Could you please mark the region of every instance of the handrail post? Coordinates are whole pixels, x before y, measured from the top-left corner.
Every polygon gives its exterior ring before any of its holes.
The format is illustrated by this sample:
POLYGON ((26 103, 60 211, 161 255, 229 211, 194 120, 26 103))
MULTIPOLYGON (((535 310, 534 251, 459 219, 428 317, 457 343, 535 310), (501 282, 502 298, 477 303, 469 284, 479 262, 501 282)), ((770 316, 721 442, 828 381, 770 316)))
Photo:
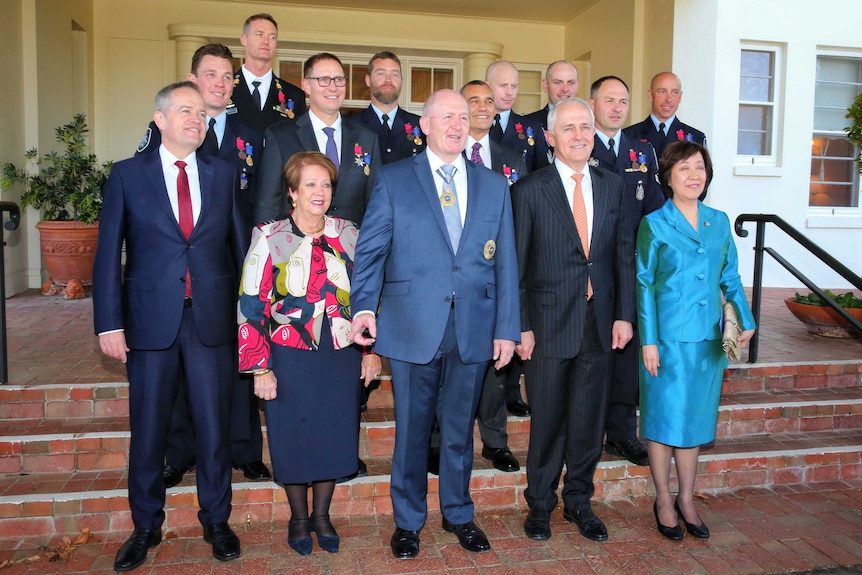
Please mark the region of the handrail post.
POLYGON ((756 363, 758 355, 760 324, 760 317, 762 298, 762 280, 764 256, 765 236, 765 222, 758 220, 756 229, 753 279, 752 300, 752 312, 757 328, 749 344, 749 352, 748 363, 756 363))
MULTIPOLYGON (((8 360, 7 349, 6 332, 5 279, 5 248, 6 244, 4 240, 0 246, 0 384, 5 384, 9 382, 8 371, 8 360)), ((9 213, 9 220, 4 224, 4 228, 10 231, 14 231, 18 226, 20 222, 20 211, 18 206, 15 202, 0 201, 0 219, 2 219, 2 215, 5 211, 9 213)))

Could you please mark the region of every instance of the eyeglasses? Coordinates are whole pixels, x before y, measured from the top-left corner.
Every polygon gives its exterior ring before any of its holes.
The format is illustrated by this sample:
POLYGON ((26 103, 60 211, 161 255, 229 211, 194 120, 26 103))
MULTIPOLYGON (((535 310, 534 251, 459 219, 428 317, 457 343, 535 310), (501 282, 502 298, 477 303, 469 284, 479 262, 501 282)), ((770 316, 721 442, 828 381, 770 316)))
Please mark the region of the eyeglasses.
POLYGON ((323 76, 319 77, 306 77, 307 80, 317 80, 320 87, 328 87, 333 81, 336 87, 342 87, 346 86, 347 82, 347 78, 343 76, 332 77, 328 76, 323 76))

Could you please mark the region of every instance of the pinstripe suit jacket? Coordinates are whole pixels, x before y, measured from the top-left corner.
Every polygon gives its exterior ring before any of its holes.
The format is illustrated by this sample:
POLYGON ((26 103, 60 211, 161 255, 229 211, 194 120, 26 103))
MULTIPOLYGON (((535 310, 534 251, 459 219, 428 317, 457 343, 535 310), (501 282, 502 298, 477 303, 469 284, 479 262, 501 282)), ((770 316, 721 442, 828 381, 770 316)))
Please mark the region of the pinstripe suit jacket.
POLYGON ((634 323, 636 317, 635 290, 634 238, 624 210, 623 196, 625 189, 622 177, 600 168, 590 168, 593 191, 594 217, 589 260, 585 255, 559 173, 553 164, 519 180, 511 189, 519 270, 522 331, 533 331, 536 343, 534 356, 552 358, 573 358, 579 353, 587 308, 586 297, 588 276, 592 281, 595 312, 603 348, 610 352, 613 321, 620 319, 634 323))

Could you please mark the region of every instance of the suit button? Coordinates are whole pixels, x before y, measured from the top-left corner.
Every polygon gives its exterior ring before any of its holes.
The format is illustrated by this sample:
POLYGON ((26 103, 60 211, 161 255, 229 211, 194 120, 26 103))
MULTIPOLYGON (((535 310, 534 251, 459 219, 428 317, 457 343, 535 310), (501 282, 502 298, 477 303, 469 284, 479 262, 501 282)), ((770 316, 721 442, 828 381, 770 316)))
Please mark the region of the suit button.
POLYGON ((705 300, 701 300, 698 302, 700 306, 705 306, 707 305, 707 301, 705 300))
POLYGON ((460 271, 460 267, 458 266, 452 266, 451 271, 455 272, 460 271))
POLYGON ((186 281, 186 277, 184 276, 178 279, 183 283, 187 282, 186 281))
POLYGON ((697 251, 698 254, 703 254, 705 251, 706 250, 702 247, 698 247, 696 251, 697 251))
POLYGON ((451 302, 452 298, 448 296, 447 296, 443 298, 444 300, 444 302, 449 303, 451 302))
POLYGON ((392 151, 392 149, 391 148, 387 148, 387 153, 391 153, 392 151))
POLYGON ((705 274, 701 273, 697 275, 697 279, 701 280, 705 279, 705 274))

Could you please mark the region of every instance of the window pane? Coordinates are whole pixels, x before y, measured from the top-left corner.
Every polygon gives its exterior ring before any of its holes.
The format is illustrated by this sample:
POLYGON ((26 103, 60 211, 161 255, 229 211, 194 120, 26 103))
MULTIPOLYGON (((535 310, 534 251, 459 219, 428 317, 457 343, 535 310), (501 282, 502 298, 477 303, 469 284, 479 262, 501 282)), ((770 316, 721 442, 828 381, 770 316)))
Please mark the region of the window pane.
POLYGON ((451 70, 443 69, 434 69, 434 92, 443 89, 453 89, 453 73, 451 70))
POLYGON ((426 102, 432 91, 431 86, 431 69, 425 68, 413 68, 411 71, 411 100, 414 102, 426 102))
POLYGON ((366 87, 365 78, 367 71, 367 65, 352 65, 350 75, 350 84, 351 90, 347 93, 349 94, 348 99, 366 100, 370 100, 370 89, 367 85, 366 87))
POLYGON ((772 102, 772 80, 768 78, 741 77, 740 80, 740 100, 744 101, 761 102, 772 102))
POLYGON ((810 197, 809 206, 854 207, 858 205, 858 194, 854 194, 854 185, 858 180, 855 160, 855 149, 846 137, 815 136, 812 141, 812 151, 810 197))
POLYGON ((758 156, 769 155, 767 134, 760 132, 748 132, 740 131, 738 135, 737 155, 741 155, 758 156))
POLYGON ((816 75, 818 81, 853 82, 859 82, 862 77, 862 62, 847 58, 829 57, 818 57, 816 75))
POLYGON ((291 62, 281 61, 279 67, 279 71, 278 76, 282 79, 298 87, 301 86, 303 64, 299 62, 291 62))
POLYGON ((769 106, 745 105, 740 105, 739 110, 739 127, 740 131, 769 131, 770 119, 772 108, 769 106))
POLYGON ((741 50, 741 75, 746 76, 760 76, 771 77, 773 74, 773 51, 766 51, 741 50))

